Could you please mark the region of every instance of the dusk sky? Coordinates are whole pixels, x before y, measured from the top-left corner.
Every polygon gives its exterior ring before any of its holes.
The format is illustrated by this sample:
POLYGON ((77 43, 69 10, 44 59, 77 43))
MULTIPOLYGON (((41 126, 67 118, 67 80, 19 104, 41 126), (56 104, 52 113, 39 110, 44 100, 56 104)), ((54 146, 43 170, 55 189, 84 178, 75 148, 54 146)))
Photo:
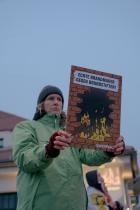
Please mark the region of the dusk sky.
POLYGON ((140 68, 140 1, 138 0, 79 0, 58 0, 0 0, 0 94, 0 110, 14 114, 25 118, 32 119, 35 110, 37 97, 41 89, 47 84, 56 85, 62 89, 65 97, 65 104, 64 109, 67 110, 69 87, 70 71, 71 65, 75 65, 92 69, 99 70, 110 73, 121 75, 123 79, 122 88, 121 130, 121 134, 125 137, 126 144, 134 146, 140 157, 140 139, 139 135, 140 127, 140 68))

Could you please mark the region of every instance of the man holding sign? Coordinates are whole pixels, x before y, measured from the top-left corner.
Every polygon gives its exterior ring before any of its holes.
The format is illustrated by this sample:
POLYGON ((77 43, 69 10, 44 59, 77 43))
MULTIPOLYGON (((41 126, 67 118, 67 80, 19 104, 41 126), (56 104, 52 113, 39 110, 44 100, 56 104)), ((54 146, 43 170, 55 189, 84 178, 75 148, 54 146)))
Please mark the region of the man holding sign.
POLYGON ((72 135, 64 130, 65 124, 65 115, 63 111, 64 99, 62 92, 58 87, 48 85, 43 88, 38 97, 36 111, 33 120, 19 123, 15 128, 13 132, 13 157, 19 169, 17 177, 17 187, 18 203, 17 210, 87 210, 87 198, 83 179, 82 168, 82 164, 86 164, 92 166, 98 166, 107 162, 111 161, 114 156, 121 154, 124 150, 124 144, 123 137, 118 137, 113 148, 113 152, 98 151, 93 149, 77 148, 71 147, 72 139, 72 135))

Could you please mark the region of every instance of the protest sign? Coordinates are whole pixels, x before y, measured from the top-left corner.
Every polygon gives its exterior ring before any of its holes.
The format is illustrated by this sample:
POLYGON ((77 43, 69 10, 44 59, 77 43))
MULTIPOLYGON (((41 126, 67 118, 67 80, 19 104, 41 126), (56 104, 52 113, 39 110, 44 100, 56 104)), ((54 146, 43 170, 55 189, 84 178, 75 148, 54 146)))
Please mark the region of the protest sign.
POLYGON ((68 107, 67 118, 67 123, 66 128, 67 132, 71 133, 73 137, 71 146, 78 147, 87 148, 91 148, 100 149, 106 151, 112 151, 115 140, 119 137, 120 133, 120 123, 121 101, 122 76, 99 71, 90 69, 77 66, 71 66, 70 84, 69 91, 68 107))

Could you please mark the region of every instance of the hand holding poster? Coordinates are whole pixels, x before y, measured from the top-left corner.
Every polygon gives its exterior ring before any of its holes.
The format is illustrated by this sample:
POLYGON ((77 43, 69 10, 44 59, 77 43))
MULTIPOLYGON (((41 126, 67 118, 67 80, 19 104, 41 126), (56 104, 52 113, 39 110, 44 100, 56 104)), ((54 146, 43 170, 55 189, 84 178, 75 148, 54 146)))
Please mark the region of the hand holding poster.
POLYGON ((111 151, 116 140, 120 134, 120 121, 121 99, 121 95, 122 77, 118 75, 103 72, 80 67, 76 66, 72 66, 71 69, 70 85, 69 92, 68 110, 67 117, 67 124, 66 128, 67 132, 71 133, 73 137, 72 146, 77 147, 88 148, 92 148, 99 149, 107 151, 111 151))

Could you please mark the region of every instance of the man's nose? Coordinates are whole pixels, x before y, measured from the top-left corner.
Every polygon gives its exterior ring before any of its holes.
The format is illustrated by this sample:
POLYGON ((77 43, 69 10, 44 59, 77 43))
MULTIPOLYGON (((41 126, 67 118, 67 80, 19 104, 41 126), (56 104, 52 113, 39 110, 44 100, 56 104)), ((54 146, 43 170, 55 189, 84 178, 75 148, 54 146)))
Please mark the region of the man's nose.
POLYGON ((58 104, 59 102, 59 100, 55 99, 54 102, 54 104, 58 104))

